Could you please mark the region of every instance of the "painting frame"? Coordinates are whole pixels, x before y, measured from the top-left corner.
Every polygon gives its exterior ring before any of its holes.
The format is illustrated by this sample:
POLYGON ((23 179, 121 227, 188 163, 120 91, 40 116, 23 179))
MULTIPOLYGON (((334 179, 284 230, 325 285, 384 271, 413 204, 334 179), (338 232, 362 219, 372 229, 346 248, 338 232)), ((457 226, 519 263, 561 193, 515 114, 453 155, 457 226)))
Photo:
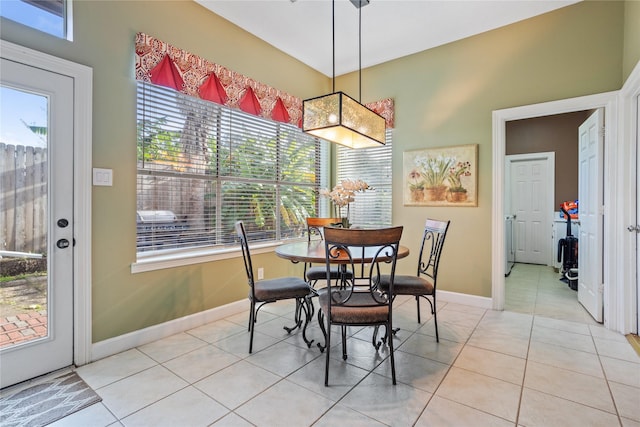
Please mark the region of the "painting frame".
POLYGON ((403 152, 403 206, 438 206, 461 207, 478 207, 478 144, 463 145, 427 148, 403 152))

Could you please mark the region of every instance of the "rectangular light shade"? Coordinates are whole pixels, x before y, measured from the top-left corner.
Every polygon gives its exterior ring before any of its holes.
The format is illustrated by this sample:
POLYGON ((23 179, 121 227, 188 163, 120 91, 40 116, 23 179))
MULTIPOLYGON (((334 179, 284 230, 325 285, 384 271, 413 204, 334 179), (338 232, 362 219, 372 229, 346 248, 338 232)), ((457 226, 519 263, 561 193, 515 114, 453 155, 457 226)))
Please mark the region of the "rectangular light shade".
POLYGON ((385 119, 381 116, 342 92, 337 92, 303 101, 303 107, 302 128, 303 132, 314 135, 326 140, 352 148, 364 148, 385 145, 385 119))

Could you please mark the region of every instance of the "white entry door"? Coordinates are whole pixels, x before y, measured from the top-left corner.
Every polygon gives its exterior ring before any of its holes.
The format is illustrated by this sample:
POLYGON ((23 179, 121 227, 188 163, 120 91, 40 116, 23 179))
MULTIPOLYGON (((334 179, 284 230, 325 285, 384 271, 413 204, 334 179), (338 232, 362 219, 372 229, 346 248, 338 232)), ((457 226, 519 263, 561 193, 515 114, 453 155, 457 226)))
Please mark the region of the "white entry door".
POLYGON ((534 154, 505 156, 510 179, 508 184, 509 188, 510 210, 505 213, 515 215, 513 222, 515 253, 515 261, 519 263, 526 263, 548 265, 551 260, 551 249, 552 227, 551 222, 554 178, 554 158, 553 153, 536 153, 534 154))
POLYGON ((604 140, 603 112, 599 108, 579 128, 579 208, 580 228, 578 256, 579 277, 578 282, 578 300, 597 322, 603 322, 603 206, 604 195, 603 182, 604 158, 603 154, 604 140))
POLYGON ((74 248, 73 187, 74 119, 73 112, 73 78, 3 58, 0 64, 1 91, 0 110, 2 117, 1 141, 3 161, 2 168, 0 213, 2 217, 0 244, 4 259, 26 257, 30 259, 44 259, 46 267, 45 276, 41 280, 45 297, 44 306, 24 307, 26 324, 32 323, 33 329, 19 322, 20 316, 2 316, 2 322, 13 322, 23 336, 14 335, 11 342, 0 345, 0 386, 5 387, 71 365, 73 361, 73 252, 74 248), (32 111, 40 114, 36 123, 31 115, 32 111))

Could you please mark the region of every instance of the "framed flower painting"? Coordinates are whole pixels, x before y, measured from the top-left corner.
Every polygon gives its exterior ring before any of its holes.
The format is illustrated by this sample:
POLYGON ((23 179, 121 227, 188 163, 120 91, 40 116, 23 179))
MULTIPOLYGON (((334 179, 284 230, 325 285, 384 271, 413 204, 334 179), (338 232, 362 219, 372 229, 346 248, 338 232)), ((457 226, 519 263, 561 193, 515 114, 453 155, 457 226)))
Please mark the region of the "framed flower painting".
POLYGON ((424 149, 404 152, 403 157, 403 201, 405 206, 477 206, 477 190, 478 144, 424 149))

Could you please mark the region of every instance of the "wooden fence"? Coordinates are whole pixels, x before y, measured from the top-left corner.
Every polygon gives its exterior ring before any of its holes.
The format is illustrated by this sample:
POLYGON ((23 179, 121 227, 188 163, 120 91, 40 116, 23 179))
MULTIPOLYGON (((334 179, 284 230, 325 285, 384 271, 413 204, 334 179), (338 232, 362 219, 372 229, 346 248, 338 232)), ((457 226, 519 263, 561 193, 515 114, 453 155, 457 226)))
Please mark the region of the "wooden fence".
POLYGON ((46 254, 47 246, 47 180, 48 176, 47 149, 27 146, 11 145, 0 143, 0 251, 13 251, 46 254))

